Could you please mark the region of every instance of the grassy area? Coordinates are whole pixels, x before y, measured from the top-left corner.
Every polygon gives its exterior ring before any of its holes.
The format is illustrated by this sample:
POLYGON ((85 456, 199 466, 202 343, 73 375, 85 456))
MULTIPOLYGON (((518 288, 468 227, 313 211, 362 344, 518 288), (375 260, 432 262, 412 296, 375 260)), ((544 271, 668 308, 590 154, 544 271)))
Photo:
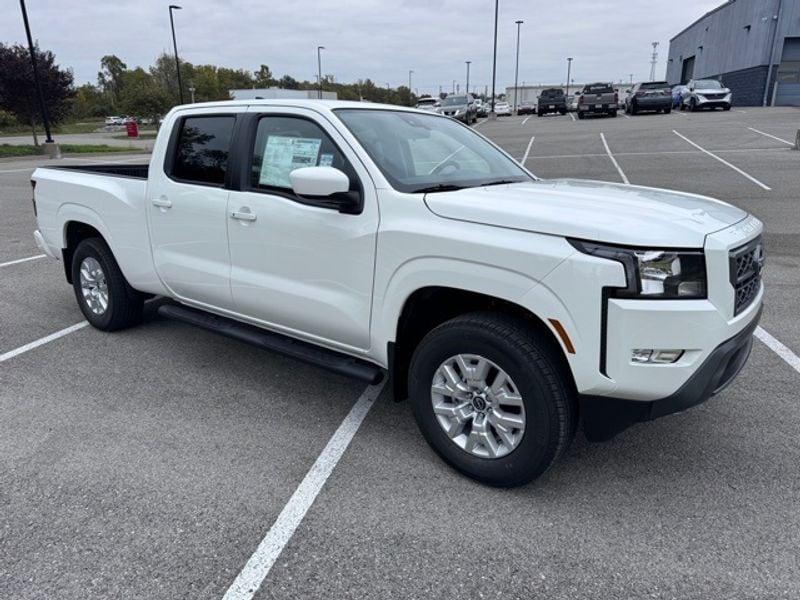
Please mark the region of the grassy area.
MULTIPOLYGON (((62 153, 67 154, 100 153, 112 153, 116 152, 133 153, 141 151, 135 148, 103 145, 79 144, 59 144, 62 153)), ((5 158, 23 156, 43 155, 43 148, 32 145, 16 145, 0 144, 0 158, 5 158)))
MULTIPOLYGON (((138 139, 144 140, 153 139, 157 138, 157 132, 153 131, 154 132, 144 132, 140 130, 138 139)), ((124 140, 131 139, 124 133, 112 136, 115 139, 119 139, 124 140)))
MULTIPOLYGON (((53 135, 62 134, 74 134, 93 133, 99 130, 102 130, 105 125, 104 119, 95 121, 86 121, 70 123, 64 123, 56 125, 52 128, 53 135)), ((0 127, 0 137, 14 137, 26 135, 32 135, 30 126, 12 125, 14 126, 0 127)), ((154 125, 140 127, 140 134, 145 133, 156 132, 154 125)), ((39 125, 36 132, 42 137, 44 137, 44 129, 39 125)))

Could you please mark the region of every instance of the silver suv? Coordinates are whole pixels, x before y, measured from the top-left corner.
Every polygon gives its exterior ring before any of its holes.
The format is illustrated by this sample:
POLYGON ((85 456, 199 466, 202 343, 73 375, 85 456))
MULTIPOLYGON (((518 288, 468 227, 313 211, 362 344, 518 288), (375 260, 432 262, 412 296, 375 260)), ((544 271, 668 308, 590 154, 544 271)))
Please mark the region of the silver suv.
POLYGON ((707 80, 692 80, 687 84, 687 88, 682 94, 682 99, 681 110, 689 110, 693 112, 707 108, 714 109, 719 107, 726 111, 730 111, 732 104, 732 94, 730 89, 723 86, 719 80, 705 79, 707 80))
POLYGON ((454 118, 468 124, 477 122, 477 108, 474 98, 471 94, 463 94, 459 95, 450 95, 441 101, 440 105, 437 109, 438 113, 454 118))

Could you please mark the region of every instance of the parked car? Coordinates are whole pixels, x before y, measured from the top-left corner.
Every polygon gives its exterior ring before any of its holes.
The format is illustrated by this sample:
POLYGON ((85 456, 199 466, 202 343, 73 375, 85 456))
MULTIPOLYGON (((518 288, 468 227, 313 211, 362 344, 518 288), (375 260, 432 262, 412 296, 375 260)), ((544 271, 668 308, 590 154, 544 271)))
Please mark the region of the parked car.
POLYGON ((110 116, 105 118, 105 126, 121 126, 125 124, 126 117, 118 116, 110 116))
POLYGON ((707 79, 705 80, 691 80, 687 86, 687 90, 682 96, 681 110, 689 110, 693 112, 708 108, 710 109, 721 108, 726 111, 730 110, 732 106, 732 94, 730 89, 723 86, 719 80, 707 79))
POLYGON ((669 114, 672 108, 672 93, 668 83, 665 81, 660 82, 640 82, 635 84, 631 89, 627 90, 627 95, 625 99, 624 107, 627 114, 637 115, 641 112, 652 111, 659 113, 663 112, 669 114))
POLYGON ((489 107, 487 102, 479 98, 475 98, 475 104, 476 108, 478 117, 488 117, 489 107))
POLYGON ((571 112, 577 111, 578 107, 579 99, 579 95, 575 94, 571 94, 567 96, 567 110, 571 112))
POLYGON ((619 95, 611 83, 594 83, 585 85, 580 94, 577 113, 579 119, 583 119, 585 116, 597 114, 616 117, 618 108, 619 95))
POLYGON ((688 92, 688 87, 682 84, 672 87, 672 109, 681 109, 683 95, 688 92))
POLYGON ((439 100, 431 97, 426 98, 419 98, 415 108, 431 112, 435 112, 437 107, 439 106, 439 100))
POLYGON ((495 113, 498 117, 501 116, 512 116, 512 111, 511 107, 507 101, 495 101, 495 113))
POLYGON ((440 114, 454 118, 467 124, 474 123, 477 119, 477 109, 474 101, 474 97, 470 94, 464 94, 460 95, 450 95, 440 102, 440 106, 435 110, 440 114))
POLYGON ((558 113, 565 116, 567 110, 566 97, 562 88, 547 88, 542 90, 538 98, 537 109, 538 118, 550 113, 558 113))
MULTIPOLYGON (((397 400, 409 397, 423 436, 443 459, 466 475, 491 485, 514 486, 538 477, 565 451, 580 423, 589 440, 606 440, 633 424, 696 406, 731 382, 748 358, 762 306, 762 223, 730 204, 693 194, 595 181, 538 179, 492 142, 449 118, 402 107, 346 102, 282 99, 219 102, 179 106, 170 110, 156 139, 149 165, 118 164, 38 167, 32 175, 36 243, 44 254, 61 261, 85 319, 97 329, 114 332, 141 322, 145 300, 156 295, 159 314, 372 383, 389 374, 397 400)), ((113 387, 114 373, 99 364, 94 375, 113 387)), ((107 337, 102 344, 124 343, 124 338, 107 337)), ((225 369, 224 359, 204 368, 225 369)))
POLYGON ((536 104, 530 101, 524 101, 517 105, 517 115, 527 115, 536 113, 536 104))

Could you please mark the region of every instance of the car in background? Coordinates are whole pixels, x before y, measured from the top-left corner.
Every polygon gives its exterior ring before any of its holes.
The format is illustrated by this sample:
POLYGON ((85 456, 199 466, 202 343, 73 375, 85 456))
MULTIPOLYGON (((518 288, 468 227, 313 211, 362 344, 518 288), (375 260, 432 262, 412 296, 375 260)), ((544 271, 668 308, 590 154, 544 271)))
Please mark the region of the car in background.
POLYGON ((566 97, 567 109, 570 112, 576 112, 578 108, 579 95, 575 94, 571 94, 566 97))
POLYGON ((682 96, 681 110, 689 110, 693 112, 707 108, 712 109, 721 108, 726 111, 730 110, 732 106, 732 94, 730 89, 723 86, 720 81, 711 79, 705 79, 703 80, 691 80, 687 85, 687 91, 682 96))
POLYGON ((487 117, 489 110, 488 104, 480 98, 475 98, 475 104, 476 108, 478 117, 487 117))
POLYGON ((650 111, 670 113, 672 108, 672 93, 668 83, 665 80, 660 82, 640 82, 635 84, 631 89, 627 90, 627 95, 624 103, 625 113, 635 115, 645 111, 650 111))
POLYGON ((672 109, 678 109, 681 107, 683 95, 688 94, 688 86, 681 84, 672 87, 672 109))
POLYGON ((436 110, 436 112, 463 122, 468 125, 477 121, 477 110, 475 105, 474 98, 471 94, 462 94, 460 95, 450 95, 441 101, 440 105, 436 110))
POLYGON ((105 126, 124 126, 126 119, 126 117, 120 116, 110 116, 105 118, 105 126))
POLYGON ((537 108, 535 104, 531 101, 524 101, 518 105, 517 110, 517 115, 528 115, 536 113, 537 108))
POLYGON ((420 110, 431 112, 436 112, 436 109, 439 104, 439 100, 435 98, 429 97, 425 97, 423 98, 419 98, 416 104, 416 108, 420 110))
POLYGON ((613 117, 617 117, 619 98, 618 93, 611 83, 599 82, 585 85, 580 93, 577 114, 579 119, 583 119, 586 115, 607 115, 613 117))
POLYGON ((512 116, 512 111, 510 106, 507 101, 496 101, 495 104, 495 113, 498 117, 501 116, 512 116))
POLYGON ((567 111, 566 97, 562 88, 547 88, 542 90, 538 98, 537 107, 537 115, 541 118, 544 114, 555 113, 565 115, 567 111))

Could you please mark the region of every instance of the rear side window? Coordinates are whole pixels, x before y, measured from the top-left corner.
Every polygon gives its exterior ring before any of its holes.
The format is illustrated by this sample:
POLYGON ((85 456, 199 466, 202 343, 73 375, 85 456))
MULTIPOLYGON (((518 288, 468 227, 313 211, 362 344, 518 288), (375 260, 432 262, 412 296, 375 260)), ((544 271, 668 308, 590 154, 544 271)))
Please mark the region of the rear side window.
POLYGON ((289 175, 293 170, 304 167, 325 166, 337 168, 347 174, 351 182, 351 189, 357 189, 357 179, 354 169, 328 135, 315 123, 305 118, 286 116, 265 116, 259 120, 257 130, 250 176, 251 187, 255 189, 292 191, 289 175))
POLYGON ((208 185, 223 185, 227 169, 232 133, 236 117, 232 116, 207 116, 189 117, 183 120, 177 140, 171 174, 176 179, 208 185))

